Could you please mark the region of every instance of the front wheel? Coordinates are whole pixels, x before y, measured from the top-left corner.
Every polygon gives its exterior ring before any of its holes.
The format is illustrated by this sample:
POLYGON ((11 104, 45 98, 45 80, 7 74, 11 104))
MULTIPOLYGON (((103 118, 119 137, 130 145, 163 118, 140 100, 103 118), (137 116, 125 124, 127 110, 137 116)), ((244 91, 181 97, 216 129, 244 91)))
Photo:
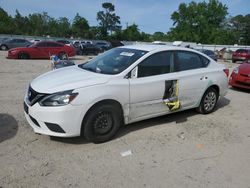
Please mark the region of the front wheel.
POLYGON ((22 52, 18 54, 18 59, 29 59, 29 55, 26 53, 22 52))
POLYGON ((198 112, 203 114, 207 114, 213 112, 217 103, 219 95, 217 91, 213 88, 212 87, 208 89, 207 90, 204 94, 201 101, 200 105, 197 109, 198 112))
POLYGON ((100 143, 105 142, 109 140, 116 134, 120 127, 123 121, 122 120, 122 113, 118 106, 110 104, 103 104, 93 108, 87 115, 85 123, 84 121, 83 133, 85 138, 89 141, 96 143, 100 143))

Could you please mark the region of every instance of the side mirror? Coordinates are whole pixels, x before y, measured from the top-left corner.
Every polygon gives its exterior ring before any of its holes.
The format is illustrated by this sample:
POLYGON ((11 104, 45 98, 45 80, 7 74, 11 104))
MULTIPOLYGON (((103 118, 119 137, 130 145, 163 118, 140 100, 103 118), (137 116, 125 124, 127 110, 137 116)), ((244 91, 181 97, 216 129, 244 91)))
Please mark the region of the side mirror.
POLYGON ((138 74, 138 66, 136 66, 131 72, 131 79, 137 78, 138 74))

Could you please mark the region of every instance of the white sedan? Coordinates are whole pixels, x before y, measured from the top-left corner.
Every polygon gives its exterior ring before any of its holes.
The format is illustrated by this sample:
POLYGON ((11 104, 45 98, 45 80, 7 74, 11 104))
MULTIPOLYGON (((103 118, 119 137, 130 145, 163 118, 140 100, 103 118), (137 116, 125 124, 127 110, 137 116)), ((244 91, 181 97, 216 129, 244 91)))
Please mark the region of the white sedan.
POLYGON ((100 55, 86 63, 49 72, 40 76, 31 82, 24 100, 24 107, 26 119, 34 130, 37 133, 60 137, 72 137, 82 135, 88 140, 96 143, 110 140, 117 132, 121 125, 159 116, 188 109, 195 108, 201 113, 206 114, 212 112, 215 108, 219 96, 223 96, 227 93, 228 85, 227 77, 229 72, 223 65, 219 64, 207 56, 191 49, 171 46, 151 45, 134 45, 116 48, 108 51, 100 55))

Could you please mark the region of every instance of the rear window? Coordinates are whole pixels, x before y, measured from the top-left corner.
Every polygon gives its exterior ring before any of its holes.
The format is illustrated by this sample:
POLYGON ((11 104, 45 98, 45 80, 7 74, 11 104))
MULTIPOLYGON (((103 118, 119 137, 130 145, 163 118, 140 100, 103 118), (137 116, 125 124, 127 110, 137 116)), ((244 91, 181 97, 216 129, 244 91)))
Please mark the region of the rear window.
POLYGON ((177 59, 179 70, 180 71, 190 70, 195 69, 206 67, 209 63, 209 60, 202 56, 198 54, 192 52, 184 51, 177 51, 177 59))
POLYGON ((245 49, 240 49, 236 50, 236 53, 245 53, 249 52, 245 49))

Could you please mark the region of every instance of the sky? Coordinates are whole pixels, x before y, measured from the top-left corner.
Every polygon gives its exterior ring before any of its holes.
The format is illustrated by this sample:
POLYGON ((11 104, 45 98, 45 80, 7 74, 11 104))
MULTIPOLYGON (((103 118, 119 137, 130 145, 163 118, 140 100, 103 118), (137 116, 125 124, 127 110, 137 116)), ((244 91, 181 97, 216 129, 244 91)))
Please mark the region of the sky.
MULTIPOLYGON (((63 17, 67 17, 71 22, 73 19, 77 12, 83 17, 88 20, 90 26, 94 26, 98 24, 96 20, 96 13, 103 8, 101 6, 103 2, 110 2, 115 5, 116 13, 121 19, 121 23, 124 29, 128 23, 129 26, 134 23, 137 24, 141 32, 142 31, 152 34, 157 31, 166 32, 172 27, 173 23, 171 19, 171 14, 175 11, 177 11, 180 3, 188 3, 192 0, 0 0, 0 6, 11 15, 14 17, 16 8, 22 15, 29 15, 27 14, 46 12, 51 16, 55 18, 63 17)), ((220 0, 222 3, 227 5, 229 14, 231 16, 235 16, 239 14, 244 14, 242 15, 250 14, 250 0, 220 0)), ((201 0, 193 0, 197 2, 201 2, 201 0)))

